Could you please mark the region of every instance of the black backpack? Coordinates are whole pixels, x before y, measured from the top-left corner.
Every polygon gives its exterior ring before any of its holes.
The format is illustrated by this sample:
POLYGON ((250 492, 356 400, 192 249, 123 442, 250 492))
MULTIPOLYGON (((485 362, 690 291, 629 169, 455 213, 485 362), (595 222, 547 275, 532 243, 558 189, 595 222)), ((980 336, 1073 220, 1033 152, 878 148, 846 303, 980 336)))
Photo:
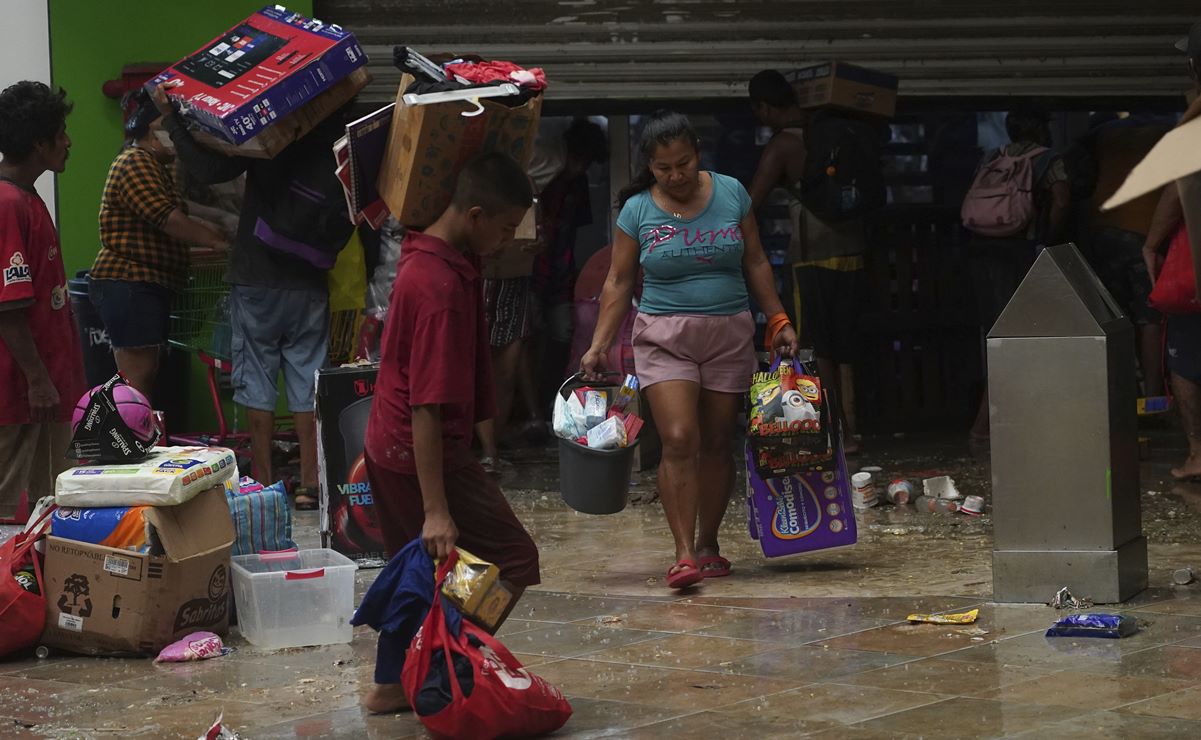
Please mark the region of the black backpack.
POLYGON ((801 199, 806 208, 821 220, 828 222, 839 222, 862 217, 884 205, 886 201, 885 188, 881 163, 882 143, 877 127, 865 121, 825 111, 820 111, 812 115, 805 129, 806 161, 802 184, 801 199))
POLYGON ((346 200, 342 186, 335 173, 336 162, 330 145, 315 131, 286 149, 274 159, 259 165, 248 180, 248 186, 257 188, 261 207, 253 232, 258 241, 271 251, 298 259, 322 270, 332 269, 339 254, 351 237, 354 227, 349 218, 346 200))

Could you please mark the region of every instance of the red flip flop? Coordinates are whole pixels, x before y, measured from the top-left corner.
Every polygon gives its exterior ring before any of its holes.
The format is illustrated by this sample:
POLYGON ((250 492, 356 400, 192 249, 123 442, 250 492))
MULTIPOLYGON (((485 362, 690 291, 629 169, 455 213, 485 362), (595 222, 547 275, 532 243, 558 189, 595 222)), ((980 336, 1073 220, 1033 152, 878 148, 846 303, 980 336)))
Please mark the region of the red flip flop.
POLYGON ((719 555, 709 555, 701 558, 699 562, 701 573, 704 578, 713 578, 729 576, 731 572, 731 565, 729 560, 719 555))
POLYGON ((703 580, 704 576, 694 560, 681 559, 667 571, 667 584, 670 589, 682 589, 695 585, 703 580))

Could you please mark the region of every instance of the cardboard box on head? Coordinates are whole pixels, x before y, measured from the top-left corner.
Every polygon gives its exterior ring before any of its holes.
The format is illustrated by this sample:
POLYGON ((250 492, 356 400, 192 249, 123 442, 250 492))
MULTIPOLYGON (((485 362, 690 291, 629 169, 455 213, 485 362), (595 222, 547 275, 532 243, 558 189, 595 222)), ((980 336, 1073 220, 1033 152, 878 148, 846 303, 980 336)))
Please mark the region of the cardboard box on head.
POLYGON ((783 73, 786 79, 792 83, 796 92, 798 105, 803 109, 810 109, 826 107, 891 118, 895 114, 898 80, 895 76, 839 61, 830 62, 783 73))
POLYGON ((193 129, 193 135, 198 142, 211 149, 232 156, 241 156, 259 159, 272 159, 289 145, 312 131, 316 126, 353 99, 371 81, 371 74, 361 67, 298 109, 284 117, 245 142, 234 145, 200 127, 193 129))
POLYGON ((132 552, 50 536, 47 541, 44 573, 48 616, 41 643, 73 652, 94 655, 130 654, 153 655, 170 643, 199 629, 225 635, 229 622, 230 553, 235 534, 223 487, 217 486, 178 506, 151 507, 144 512, 154 540, 162 545, 158 554, 132 552))
POLYGON ((228 143, 242 144, 301 107, 368 62, 354 34, 292 12, 281 6, 266 6, 146 83, 147 91, 170 79, 182 83, 168 91, 168 96, 179 101, 186 116, 228 143))
POLYGON ((378 181, 378 189, 393 216, 405 227, 424 228, 430 225, 449 205, 458 172, 472 159, 481 153, 500 151, 510 156, 524 168, 529 165, 542 107, 541 94, 513 108, 494 99, 481 99, 477 102, 482 109, 478 114, 463 116, 474 111, 475 103, 468 101, 449 102, 410 106, 403 101, 404 94, 415 78, 406 74, 401 79, 384 162, 378 181))

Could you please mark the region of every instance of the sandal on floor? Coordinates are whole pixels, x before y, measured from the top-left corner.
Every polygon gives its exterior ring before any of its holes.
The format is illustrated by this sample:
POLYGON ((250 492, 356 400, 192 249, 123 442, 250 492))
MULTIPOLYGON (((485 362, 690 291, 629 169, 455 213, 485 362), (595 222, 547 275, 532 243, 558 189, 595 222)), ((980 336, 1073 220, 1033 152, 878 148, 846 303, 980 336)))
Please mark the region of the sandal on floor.
POLYGON ((730 576, 731 570, 731 565, 729 560, 719 555, 711 555, 700 558, 699 565, 703 578, 713 578, 730 576))
POLYGON ((687 559, 681 559, 667 571, 667 587, 674 589, 682 589, 695 585, 703 580, 704 576, 698 567, 695 561, 687 559))
POLYGON ((294 493, 294 508, 299 511, 311 511, 319 509, 318 491, 312 488, 297 487, 294 493))

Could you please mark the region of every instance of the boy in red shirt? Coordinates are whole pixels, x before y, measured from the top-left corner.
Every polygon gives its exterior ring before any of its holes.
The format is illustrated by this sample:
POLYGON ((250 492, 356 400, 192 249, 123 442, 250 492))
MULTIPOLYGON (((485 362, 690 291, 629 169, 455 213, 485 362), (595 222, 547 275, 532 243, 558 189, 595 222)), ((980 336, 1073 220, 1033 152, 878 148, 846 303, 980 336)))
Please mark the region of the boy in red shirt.
POLYGON ((62 91, 55 92, 40 82, 22 81, 0 91, 0 349, 0 517, 11 518, 24 491, 31 502, 53 493, 56 475, 67 467, 66 453, 71 433, 69 424, 74 406, 84 391, 82 354, 68 297, 67 282, 57 232, 44 202, 35 191, 35 182, 45 171, 63 173, 71 142, 64 124, 71 107, 62 91))
MULTIPOLYGON (((444 559, 456 545, 500 567, 501 578, 518 599, 526 587, 540 583, 537 548, 494 482, 470 451, 474 423, 493 418, 495 409, 488 329, 485 323, 479 259, 511 240, 533 198, 528 178, 518 164, 503 154, 484 154, 467 165, 459 175, 450 207, 423 233, 410 231, 405 237, 381 343, 380 369, 366 439, 366 467, 389 557, 420 536, 431 556, 444 559)), ((388 712, 408 708, 399 679, 381 643, 375 686, 363 704, 372 712, 388 712)))

